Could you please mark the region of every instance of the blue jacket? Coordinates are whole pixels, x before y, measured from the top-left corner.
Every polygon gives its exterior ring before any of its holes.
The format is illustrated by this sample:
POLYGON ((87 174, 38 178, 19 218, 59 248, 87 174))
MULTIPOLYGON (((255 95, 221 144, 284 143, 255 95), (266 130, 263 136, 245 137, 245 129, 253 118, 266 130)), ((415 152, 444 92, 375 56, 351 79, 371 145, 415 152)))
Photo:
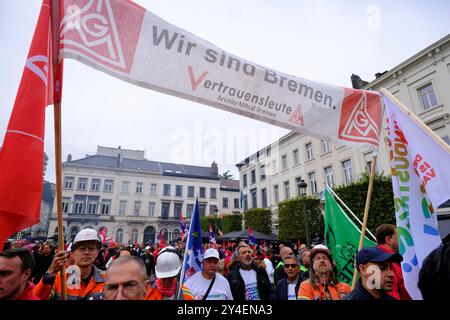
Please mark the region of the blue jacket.
MULTIPOLYGON (((274 290, 271 296, 272 300, 288 300, 288 280, 289 279, 285 278, 278 281, 274 290)), ((299 276, 297 283, 295 287, 295 292, 296 296, 302 281, 302 277, 300 273, 299 276)))
POLYGON ((372 296, 362 285, 361 280, 359 280, 356 285, 355 289, 354 289, 343 299, 346 300, 398 300, 384 292, 383 291, 382 297, 378 299, 372 296))

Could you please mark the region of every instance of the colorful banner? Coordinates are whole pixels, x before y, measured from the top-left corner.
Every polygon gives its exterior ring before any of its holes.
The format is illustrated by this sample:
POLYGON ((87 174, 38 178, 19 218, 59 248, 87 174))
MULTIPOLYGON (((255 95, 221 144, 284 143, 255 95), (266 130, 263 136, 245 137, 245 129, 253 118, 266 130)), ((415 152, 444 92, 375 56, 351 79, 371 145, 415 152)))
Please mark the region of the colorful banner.
MULTIPOLYGON (((351 285, 354 272, 354 258, 359 246, 361 234, 360 228, 358 228, 339 205, 329 191, 325 187, 325 213, 324 217, 325 231, 325 241, 327 246, 330 250, 337 269, 337 275, 339 280, 348 284, 351 285)), ((377 246, 377 244, 365 237, 363 244, 363 247, 377 246)))
POLYGON ((60 19, 60 51, 61 57, 74 59, 121 79, 139 86, 193 101, 317 137, 329 139, 332 143, 359 146, 364 146, 374 149, 378 147, 382 111, 379 94, 375 92, 350 89, 321 83, 297 77, 264 67, 231 54, 196 36, 165 21, 131 1, 119 0, 86 1, 82 0, 63 0, 63 13, 60 19))
POLYGON ((421 293, 417 286, 418 277, 423 261, 429 253, 441 244, 441 238, 439 234, 436 213, 437 207, 450 198, 450 153, 427 133, 417 122, 413 121, 393 99, 383 95, 383 100, 386 106, 386 113, 388 125, 388 143, 394 195, 394 203, 396 212, 397 228, 400 254, 403 256, 402 269, 406 288, 413 299, 422 299, 421 293))

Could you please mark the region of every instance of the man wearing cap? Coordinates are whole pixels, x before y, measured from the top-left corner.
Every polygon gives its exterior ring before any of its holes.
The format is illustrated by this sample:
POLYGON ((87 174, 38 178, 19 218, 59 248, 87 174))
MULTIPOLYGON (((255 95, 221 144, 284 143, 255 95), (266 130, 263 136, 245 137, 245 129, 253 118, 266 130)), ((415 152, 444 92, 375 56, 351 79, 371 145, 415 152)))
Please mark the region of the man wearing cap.
POLYGON ((298 291, 297 296, 297 300, 339 300, 345 297, 351 290, 350 286, 345 283, 339 282, 334 271, 334 265, 330 251, 325 245, 315 245, 311 251, 311 261, 312 267, 310 270, 310 275, 309 279, 302 282, 298 291))
POLYGON ((202 261, 202 271, 197 272, 188 279, 185 284, 191 291, 194 296, 195 300, 233 300, 233 298, 229 284, 226 278, 217 272, 219 258, 219 254, 217 250, 213 248, 209 248, 204 253, 202 261))
MULTIPOLYGON (((74 262, 66 274, 68 284, 66 288, 67 296, 67 300, 97 300, 101 299, 101 292, 103 287, 105 276, 105 272, 95 267, 94 262, 98 254, 101 244, 100 238, 94 229, 87 228, 82 230, 76 235, 71 248, 71 256, 74 262)), ((32 292, 43 300, 54 299, 61 300, 61 280, 59 271, 66 263, 68 259, 68 254, 64 251, 60 251, 55 256, 49 268, 32 292)))
MULTIPOLYGON (((180 284, 177 278, 181 269, 181 260, 177 250, 174 247, 166 246, 158 253, 156 261, 155 272, 157 278, 155 282, 156 287, 162 295, 163 300, 176 300, 179 286, 180 284)), ((182 286, 180 300, 195 300, 190 290, 183 284, 182 286)))
POLYGON ((400 263, 402 260, 402 256, 396 253, 387 253, 378 247, 368 247, 359 251, 356 256, 356 265, 360 275, 360 279, 357 283, 355 288, 344 300, 397 300, 386 292, 392 291, 394 283, 394 273, 392 269, 392 262, 400 263))

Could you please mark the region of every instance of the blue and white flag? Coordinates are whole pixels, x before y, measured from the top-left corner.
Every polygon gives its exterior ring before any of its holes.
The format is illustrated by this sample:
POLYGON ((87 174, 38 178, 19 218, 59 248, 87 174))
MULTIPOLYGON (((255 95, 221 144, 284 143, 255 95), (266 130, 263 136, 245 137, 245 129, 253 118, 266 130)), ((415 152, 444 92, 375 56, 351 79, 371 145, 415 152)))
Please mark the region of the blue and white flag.
POLYGON ((249 226, 248 229, 248 241, 250 246, 255 246, 257 243, 256 239, 253 235, 252 230, 249 226))
POLYGON ((241 189, 240 196, 240 209, 243 209, 244 207, 244 195, 241 189))
POLYGON ((200 220, 200 215, 198 202, 198 198, 196 198, 189 229, 189 235, 186 246, 186 251, 185 255, 183 273, 181 279, 183 279, 183 283, 196 272, 202 270, 202 240, 200 220))
POLYGON ((210 222, 209 229, 209 239, 210 247, 212 248, 216 248, 216 240, 213 228, 212 229, 212 225, 210 222))
POLYGON ((413 299, 422 299, 421 293, 417 286, 419 274, 423 262, 427 255, 441 244, 441 238, 438 230, 437 217, 437 207, 450 198, 450 148, 431 131, 420 119, 408 113, 408 109, 387 92, 382 90, 388 125, 388 142, 396 216, 399 247, 399 252, 403 257, 402 270, 406 288, 413 299))

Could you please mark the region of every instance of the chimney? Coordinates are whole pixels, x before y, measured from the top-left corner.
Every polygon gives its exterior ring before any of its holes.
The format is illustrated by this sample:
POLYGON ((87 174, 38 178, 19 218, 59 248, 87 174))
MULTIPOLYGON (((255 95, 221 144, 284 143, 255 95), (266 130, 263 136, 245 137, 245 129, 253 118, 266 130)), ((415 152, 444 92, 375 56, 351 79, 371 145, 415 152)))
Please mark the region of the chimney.
POLYGON ((68 154, 67 158, 67 162, 71 162, 72 160, 72 155, 70 154, 68 154))
POLYGON ((354 74, 352 74, 351 79, 353 89, 361 89, 366 85, 369 83, 369 82, 362 80, 358 75, 354 74))
POLYGON ((379 72, 375 74, 375 77, 378 78, 382 76, 383 75, 389 71, 385 71, 383 72, 379 73, 381 72, 379 72))
POLYGON ((211 165, 211 171, 216 175, 218 175, 218 166, 215 162, 214 160, 213 163, 211 165))

